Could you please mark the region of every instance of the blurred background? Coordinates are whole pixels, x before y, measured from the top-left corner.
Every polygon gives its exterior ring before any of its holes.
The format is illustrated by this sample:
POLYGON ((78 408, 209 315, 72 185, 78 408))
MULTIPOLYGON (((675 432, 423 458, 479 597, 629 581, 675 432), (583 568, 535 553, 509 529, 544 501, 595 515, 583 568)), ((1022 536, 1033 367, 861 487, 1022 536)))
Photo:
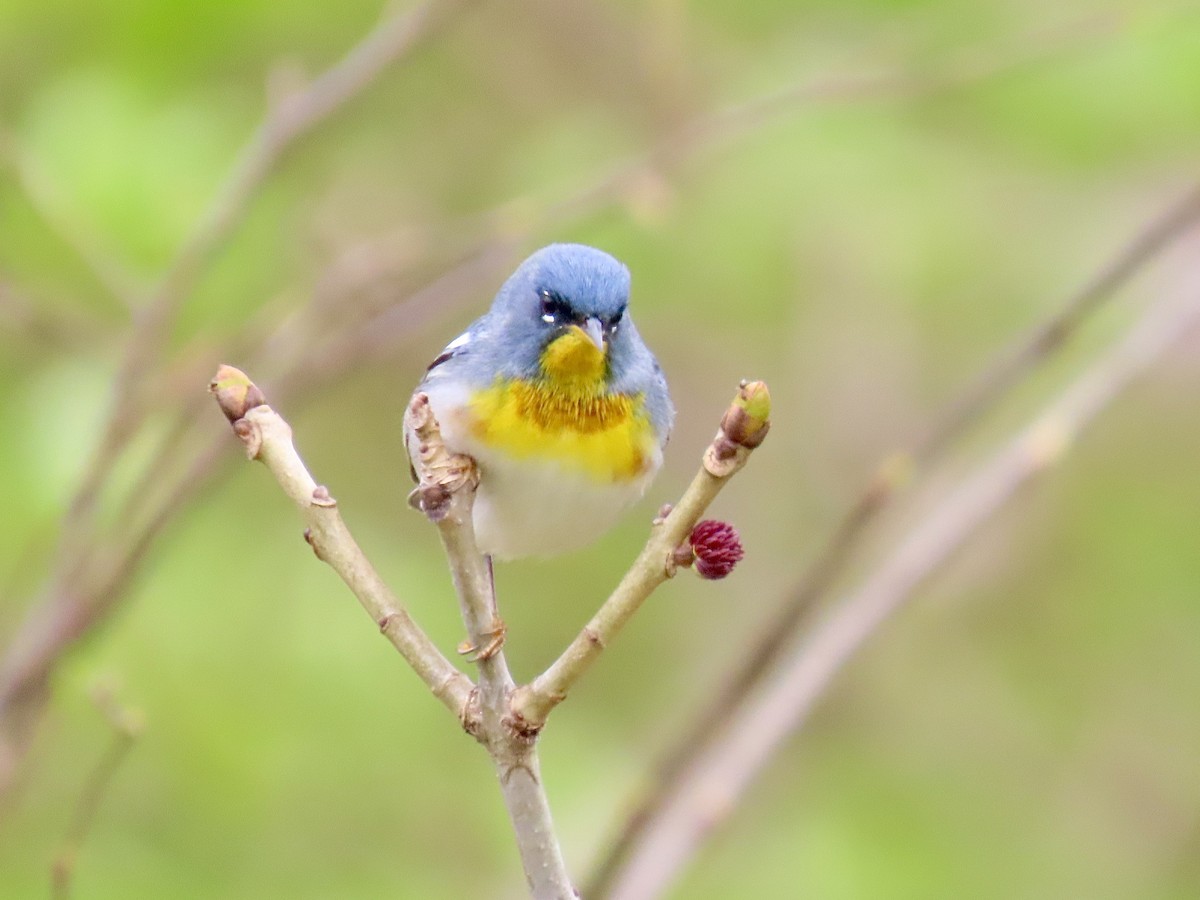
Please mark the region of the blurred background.
MULTIPOLYGON (((497 568, 513 674, 532 678, 576 633, 640 547, 653 511, 682 491, 740 377, 767 379, 776 405, 772 436, 711 512, 740 527, 748 558, 726 582, 680 577, 660 590, 550 722, 541 746, 544 773, 570 868, 583 877, 644 785, 649 767, 725 678, 882 459, 906 445, 999 350, 1046 318, 1157 214, 1190 189, 1200 171, 1200 10, 1193 3, 898 0, 611 3, 551 0, 434 6, 406 42, 380 20, 409 12, 376 2, 0 2, 0 626, 9 666, 48 633, 51 659, 20 698, 1 763, 10 781, 0 811, 0 895, 44 897, 93 773, 111 751, 114 730, 89 697, 101 686, 145 723, 107 784, 72 870, 76 897, 520 897, 524 884, 489 765, 301 540, 297 515, 261 466, 250 466, 204 390, 218 362, 243 366, 296 428, 300 450, 380 570, 446 652, 463 636, 436 533, 407 507, 400 411, 427 362, 479 312, 522 256, 551 240, 579 240, 610 250, 633 271, 635 320, 669 376, 680 415, 663 474, 618 530, 577 556, 497 568), (338 64, 370 32, 377 42, 338 64), (339 64, 342 81, 310 81, 339 64)), ((679 898, 1200 897, 1200 404, 1200 346, 1193 337, 1117 400, 1062 466, 1004 510, 857 658, 675 889, 679 898)), ((954 461, 917 496, 927 501, 1127 328, 1141 305, 1196 271, 1194 241, 1145 272, 959 447, 954 461)), ((891 514, 840 581, 850 588, 928 504, 891 514)))

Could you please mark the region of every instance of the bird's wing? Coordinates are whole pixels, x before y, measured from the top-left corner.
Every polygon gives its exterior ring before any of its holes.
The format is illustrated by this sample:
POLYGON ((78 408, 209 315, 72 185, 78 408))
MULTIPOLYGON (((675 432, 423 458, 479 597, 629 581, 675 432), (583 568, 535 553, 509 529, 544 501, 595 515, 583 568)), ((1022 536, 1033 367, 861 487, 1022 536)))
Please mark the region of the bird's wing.
POLYGON ((427 367, 425 375, 426 379, 439 367, 448 361, 465 353, 472 338, 472 331, 468 330, 460 335, 448 344, 438 356, 427 367))

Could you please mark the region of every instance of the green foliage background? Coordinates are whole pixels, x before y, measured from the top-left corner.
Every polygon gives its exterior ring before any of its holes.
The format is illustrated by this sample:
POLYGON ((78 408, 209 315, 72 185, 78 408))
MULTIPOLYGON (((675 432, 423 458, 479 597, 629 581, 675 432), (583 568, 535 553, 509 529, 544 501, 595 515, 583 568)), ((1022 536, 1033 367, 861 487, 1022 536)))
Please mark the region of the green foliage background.
MULTIPOLYGON (((571 637, 639 547, 653 509, 680 492, 739 377, 766 378, 779 410, 770 440, 713 512, 741 527, 749 558, 728 582, 679 578, 661 591, 548 726, 542 762, 571 868, 585 873, 656 755, 716 686, 879 460, 902 445, 996 350, 1045 316, 1196 174, 1200 148, 1200 10, 1169 2, 777 2, 523 0, 473 7, 290 153, 189 301, 174 342, 215 365, 267 301, 283 315, 307 300, 339 251, 383 238, 413 261, 382 288, 400 298, 455 259, 468 236, 514 228, 708 112, 808 83, 844 86, 725 132, 597 210, 536 231, 504 265, 551 239, 583 240, 611 250, 633 270, 638 327, 665 364, 681 414, 665 470, 641 507, 597 546, 569 559, 504 565, 497 574, 517 677, 531 677, 571 637)), ((678 888, 679 898, 1200 897, 1200 503, 1197 345, 1194 341, 1111 408, 1066 465, 1003 514, 858 658, 678 888)), ((40 897, 75 802, 109 735, 85 696, 98 677, 116 678, 121 699, 144 710, 148 728, 113 782, 78 863, 78 897, 517 897, 521 874, 489 767, 300 540, 294 510, 230 439, 226 475, 160 537, 120 614, 68 658, 13 805, 0 821, 0 895, 40 897)), ((146 286, 172 259, 264 110, 264 83, 327 67, 376 22, 378 3, 0 0, 0 123, 46 190, 35 203, 12 165, 0 171, 0 279, 70 326, 58 335, 0 334, 0 634, 12 632, 48 563, 57 524, 96 439, 129 315, 81 260, 63 230, 146 286)), ((370 362, 285 406, 310 467, 333 491, 361 542, 443 648, 456 644, 461 630, 434 532, 406 509, 399 411, 427 361, 490 301, 485 291, 473 306, 434 310, 385 363, 370 362)), ((1145 279, 993 420, 964 459, 1012 426, 1131 319, 1136 302, 1175 285, 1162 275, 1145 279)))

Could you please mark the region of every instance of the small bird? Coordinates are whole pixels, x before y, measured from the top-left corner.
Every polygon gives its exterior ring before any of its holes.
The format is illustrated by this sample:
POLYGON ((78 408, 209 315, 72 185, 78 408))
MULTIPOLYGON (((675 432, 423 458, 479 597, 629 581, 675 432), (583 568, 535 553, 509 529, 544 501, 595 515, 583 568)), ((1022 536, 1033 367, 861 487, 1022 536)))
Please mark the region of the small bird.
POLYGON ((554 555, 587 545, 609 529, 625 509, 640 498, 660 467, 674 416, 664 373, 636 330, 627 310, 631 277, 625 265, 603 251, 580 244, 553 244, 535 252, 504 282, 491 307, 433 361, 417 390, 426 393, 448 449, 474 458, 480 475, 472 520, 481 552, 499 559, 554 555))

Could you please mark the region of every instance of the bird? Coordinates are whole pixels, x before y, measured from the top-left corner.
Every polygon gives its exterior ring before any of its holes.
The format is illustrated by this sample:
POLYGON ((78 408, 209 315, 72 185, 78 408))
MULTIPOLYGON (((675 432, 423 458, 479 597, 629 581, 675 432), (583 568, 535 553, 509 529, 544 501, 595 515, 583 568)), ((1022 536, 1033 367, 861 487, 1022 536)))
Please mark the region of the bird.
POLYGON ((611 528, 626 509, 641 498, 660 468, 675 416, 664 371, 635 328, 628 309, 631 277, 626 266, 602 250, 581 244, 555 243, 536 251, 519 265, 497 292, 491 307, 433 360, 416 390, 426 395, 448 451, 472 457, 480 474, 472 514, 477 546, 489 561, 554 556, 588 546, 611 528))

